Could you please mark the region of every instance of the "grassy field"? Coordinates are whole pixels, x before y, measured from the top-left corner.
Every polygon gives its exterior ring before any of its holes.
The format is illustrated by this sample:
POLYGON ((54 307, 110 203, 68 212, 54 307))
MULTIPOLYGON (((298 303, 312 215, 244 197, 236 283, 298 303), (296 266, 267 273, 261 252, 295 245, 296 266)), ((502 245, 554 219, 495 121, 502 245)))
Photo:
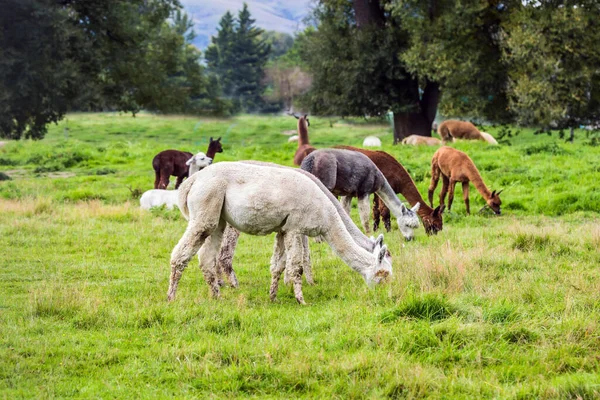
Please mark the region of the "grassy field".
MULTIPOLYGON (((241 236, 234 263, 241 288, 223 288, 221 301, 211 300, 195 259, 184 273, 175 302, 166 303, 170 252, 187 226, 179 211, 140 211, 136 196, 153 186, 152 156, 169 148, 205 152, 209 137, 223 136, 224 150, 215 161, 254 159, 291 165, 295 148, 281 132, 296 129, 294 118, 243 116, 228 120, 140 115, 136 118, 114 114, 75 114, 50 129, 47 139, 37 142, 10 142, 0 147, 0 171, 13 179, 0 181, 0 398, 74 397, 79 398, 220 398, 243 397, 280 398, 600 398, 600 147, 591 146, 584 132, 577 132, 574 145, 524 129, 501 146, 461 142, 453 145, 471 155, 491 190, 504 188, 502 217, 482 213, 466 217, 459 185, 452 212, 444 216, 444 231, 428 238, 420 227, 414 242, 404 243, 397 228, 385 236, 395 261, 392 281, 369 291, 360 277, 335 256, 327 245, 310 242, 316 285, 303 287, 307 307, 297 306, 291 289, 282 285, 277 304, 268 301, 269 263, 274 238, 241 236)), ((360 145, 365 135, 380 135, 385 149, 407 167, 424 196, 430 180, 429 163, 435 148, 392 146, 392 134, 385 124, 311 117, 310 137, 316 148, 339 144, 360 145)), ((471 208, 477 211, 485 203, 472 187, 471 208)))

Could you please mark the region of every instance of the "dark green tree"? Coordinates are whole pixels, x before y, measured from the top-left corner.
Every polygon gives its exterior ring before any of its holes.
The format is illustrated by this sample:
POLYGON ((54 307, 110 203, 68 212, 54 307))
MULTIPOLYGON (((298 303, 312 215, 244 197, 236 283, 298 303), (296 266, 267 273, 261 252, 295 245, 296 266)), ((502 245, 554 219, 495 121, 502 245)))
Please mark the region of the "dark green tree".
POLYGON ((205 53, 205 58, 209 72, 214 76, 213 80, 216 84, 218 89, 225 97, 230 98, 235 95, 234 72, 236 61, 234 53, 235 29, 236 29, 233 15, 228 10, 220 20, 217 30, 217 35, 211 38, 211 44, 207 49, 205 53))
POLYGON ((471 116, 484 115, 500 119, 509 117, 506 112, 506 68, 502 61, 501 43, 502 24, 512 8, 511 2, 473 0, 459 3, 448 0, 352 0, 323 0, 318 3, 313 16, 319 28, 311 35, 303 55, 314 77, 312 90, 306 99, 311 109, 319 112, 346 115, 380 115, 390 111, 394 111, 394 137, 396 142, 411 134, 431 135, 431 125, 440 104, 449 113, 469 112, 471 116))
POLYGON ((177 0, 108 0, 104 1, 82 0, 2 0, 0 19, 0 136, 18 138, 24 137, 43 138, 48 123, 57 121, 70 109, 116 109, 128 112, 137 112, 141 107, 168 112, 185 106, 192 86, 200 86, 199 80, 182 84, 181 75, 192 77, 200 71, 189 62, 199 55, 189 51, 184 39, 175 26, 168 23, 167 19, 178 6, 177 0))
POLYGON ((600 5, 595 1, 538 1, 526 2, 511 19, 510 32, 505 41, 505 53, 510 67, 510 106, 516 112, 520 123, 562 129, 569 128, 571 132, 570 140, 573 140, 573 129, 581 125, 600 125, 600 19, 600 5))

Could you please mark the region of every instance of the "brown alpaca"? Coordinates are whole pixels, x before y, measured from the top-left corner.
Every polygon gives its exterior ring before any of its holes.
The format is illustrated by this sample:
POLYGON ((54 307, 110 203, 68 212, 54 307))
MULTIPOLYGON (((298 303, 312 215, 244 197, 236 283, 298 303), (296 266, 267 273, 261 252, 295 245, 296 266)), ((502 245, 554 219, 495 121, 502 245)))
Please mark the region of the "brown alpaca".
POLYGON ((442 143, 439 139, 431 137, 426 137, 418 135, 410 135, 402 140, 402 144, 413 145, 440 146, 442 143))
POLYGON ((441 123, 438 127, 438 133, 443 141, 453 141, 453 139, 474 140, 481 140, 493 144, 498 144, 494 138, 489 134, 484 132, 480 132, 470 121, 448 120, 441 123))
POLYGON ((441 174, 443 181, 442 189, 440 195, 440 206, 444 206, 445 196, 449 189, 448 210, 450 210, 452 205, 456 183, 461 182, 463 191, 463 198, 465 203, 467 214, 470 214, 469 199, 469 181, 473 184, 486 201, 487 205, 499 216, 501 213, 501 200, 499 196, 503 190, 490 192, 483 181, 478 170, 472 160, 465 153, 450 147, 442 147, 435 152, 432 159, 432 178, 428 193, 430 205, 433 206, 433 195, 441 174))
POLYGON ((308 128, 310 125, 309 120, 306 114, 300 117, 294 115, 298 120, 298 147, 296 152, 294 156, 294 165, 300 166, 304 158, 316 149, 310 145, 308 135, 308 128))
MULTIPOLYGON (((166 150, 159 153, 153 158, 152 165, 155 172, 155 176, 154 189, 166 189, 170 182, 170 176, 177 176, 175 189, 178 189, 183 180, 189 176, 189 167, 186 163, 189 159, 193 157, 192 153, 175 150, 166 150)), ((222 152, 221 137, 215 140, 210 137, 206 156, 213 160, 217 152, 222 152)))
MULTIPOLYGON (((420 203, 421 205, 417 213, 421 218, 427 234, 435 234, 443 229, 443 222, 442 218, 443 208, 439 207, 435 209, 429 207, 423 199, 406 169, 391 155, 383 151, 377 151, 362 149, 350 146, 335 146, 335 147, 359 152, 369 157, 382 173, 385 177, 395 193, 401 193, 411 206, 420 203)), ((377 195, 375 195, 373 204, 374 230, 378 229, 380 217, 383 219, 386 230, 389 232, 391 228, 390 215, 390 211, 377 195)))

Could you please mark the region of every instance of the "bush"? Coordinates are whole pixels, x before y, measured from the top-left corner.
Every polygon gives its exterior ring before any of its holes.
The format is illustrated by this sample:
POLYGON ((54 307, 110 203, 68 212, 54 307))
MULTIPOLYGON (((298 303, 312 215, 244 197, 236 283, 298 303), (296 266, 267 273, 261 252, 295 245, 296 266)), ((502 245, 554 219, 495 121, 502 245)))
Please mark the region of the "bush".
POLYGON ((435 321, 447 318, 457 312, 456 308, 452 305, 443 297, 435 295, 427 295, 418 297, 411 297, 403 301, 399 307, 394 310, 389 311, 383 314, 381 318, 381 322, 392 322, 402 317, 435 321))

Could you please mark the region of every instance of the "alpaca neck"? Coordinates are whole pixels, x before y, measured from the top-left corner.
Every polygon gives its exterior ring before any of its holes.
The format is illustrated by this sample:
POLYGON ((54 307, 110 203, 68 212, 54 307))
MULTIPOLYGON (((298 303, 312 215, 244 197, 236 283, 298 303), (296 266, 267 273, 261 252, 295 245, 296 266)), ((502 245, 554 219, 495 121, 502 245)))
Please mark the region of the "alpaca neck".
POLYGON ((189 167, 189 169, 188 176, 192 176, 192 175, 200 170, 200 168, 194 163, 192 163, 189 167))
POLYGON ((394 174, 396 179, 400 180, 402 183, 399 193, 406 199, 411 206, 413 206, 418 203, 420 203, 420 207, 417 213, 421 218, 431 215, 433 209, 427 205, 427 204, 420 194, 414 182, 411 177, 403 166, 398 163, 398 167, 394 174))
POLYGON ((327 230, 323 234, 325 239, 337 255, 350 267, 361 274, 366 281, 370 275, 372 266, 374 262, 374 255, 357 245, 346 229, 339 215, 335 215, 334 220, 329 225, 327 230))
POLYGON ((215 149, 213 148, 209 145, 209 147, 206 153, 206 156, 214 160, 216 153, 215 149))
POLYGON ((393 215, 398 219, 402 217, 402 202, 398 198, 386 179, 383 180, 384 183, 380 189, 376 193, 390 210, 393 215))
POLYGON ((491 193, 483 181, 477 169, 475 167, 475 170, 470 172, 468 175, 469 180, 483 197, 486 201, 490 199, 491 197, 491 193))
POLYGON ((310 144, 309 142, 307 125, 306 120, 303 118, 298 120, 298 131, 299 137, 298 142, 298 146, 306 145, 310 144))

